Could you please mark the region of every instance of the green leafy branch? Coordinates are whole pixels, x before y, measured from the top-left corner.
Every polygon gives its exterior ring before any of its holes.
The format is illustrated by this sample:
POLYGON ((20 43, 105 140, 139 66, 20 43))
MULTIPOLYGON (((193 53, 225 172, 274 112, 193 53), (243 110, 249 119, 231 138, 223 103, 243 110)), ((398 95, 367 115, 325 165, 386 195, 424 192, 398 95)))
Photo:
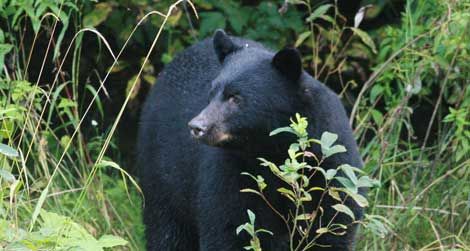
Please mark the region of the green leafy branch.
MULTIPOLYGON (((269 134, 273 136, 282 133, 290 133, 296 135, 297 141, 291 144, 288 150, 288 157, 282 166, 260 157, 261 165, 267 168, 286 185, 279 187, 275 190, 291 202, 294 210, 287 215, 283 215, 269 200, 264 193, 268 185, 262 175, 254 175, 246 172, 242 173, 256 182, 258 189, 245 188, 240 192, 253 193, 261 197, 267 204, 285 223, 290 236, 290 250, 307 250, 316 245, 316 240, 323 234, 344 235, 349 225, 334 223, 334 219, 341 213, 350 217, 352 221, 351 225, 361 223, 365 226, 373 229, 380 236, 387 232, 386 224, 381 224, 380 218, 371 216, 365 218, 369 223, 356 218, 353 212, 345 203, 346 199, 351 198, 361 207, 368 207, 368 201, 360 192, 361 188, 378 186, 379 182, 365 175, 361 169, 347 164, 342 164, 335 168, 326 170, 321 166, 326 159, 337 154, 346 152, 346 148, 336 143, 339 135, 329 132, 324 132, 319 139, 310 138, 307 131, 308 123, 307 119, 296 113, 295 120, 291 119, 291 124, 287 127, 278 128, 269 134), (316 221, 321 219, 324 211, 329 209, 320 207, 325 196, 329 196, 339 202, 331 207, 336 212, 326 225, 322 225, 314 234, 312 228, 316 221), (321 192, 318 205, 312 210, 308 211, 307 204, 313 201, 313 192, 321 192), (317 177, 316 174, 323 176, 325 182, 325 186, 313 186, 311 180, 317 177), (321 150, 321 157, 309 150, 313 144, 319 145, 321 150), (338 187, 331 185, 332 181, 342 186, 338 187)), ((249 232, 252 237, 248 250, 261 250, 260 242, 254 229, 254 217, 250 224, 246 223, 238 228, 249 232)))

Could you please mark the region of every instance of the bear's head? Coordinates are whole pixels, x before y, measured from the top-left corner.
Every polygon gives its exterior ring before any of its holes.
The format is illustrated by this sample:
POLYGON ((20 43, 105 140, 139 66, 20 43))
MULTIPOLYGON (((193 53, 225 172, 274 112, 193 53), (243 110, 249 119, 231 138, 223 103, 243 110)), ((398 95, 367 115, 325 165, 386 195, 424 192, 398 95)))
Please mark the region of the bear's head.
POLYGON ((188 124, 193 137, 209 145, 225 147, 242 147, 258 145, 268 145, 270 131, 281 126, 286 126, 290 119, 296 112, 300 112, 303 105, 303 98, 298 95, 305 94, 305 89, 302 85, 302 80, 307 74, 303 72, 300 54, 294 49, 287 48, 275 53, 259 46, 250 46, 230 37, 222 30, 217 30, 214 35, 213 42, 215 53, 222 67, 217 77, 212 81, 210 91, 208 95, 208 105, 196 116, 188 124))

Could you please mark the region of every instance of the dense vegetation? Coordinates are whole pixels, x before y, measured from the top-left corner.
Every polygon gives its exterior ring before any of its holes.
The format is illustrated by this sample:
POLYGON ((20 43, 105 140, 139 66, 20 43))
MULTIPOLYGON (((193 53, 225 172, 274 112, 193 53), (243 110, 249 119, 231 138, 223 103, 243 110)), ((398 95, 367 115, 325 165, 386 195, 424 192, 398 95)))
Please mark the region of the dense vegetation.
POLYGON ((9 250, 40 250, 80 248, 87 250, 119 249, 124 250, 143 250, 144 242, 141 220, 141 193, 133 177, 133 142, 140 105, 151 84, 158 84, 157 73, 180 51, 189 45, 210 35, 217 28, 224 28, 233 34, 257 40, 274 49, 287 45, 296 46, 303 54, 304 68, 339 94, 351 115, 351 122, 364 159, 366 174, 380 182, 382 186, 370 190, 368 213, 385 216, 391 224, 383 239, 373 234, 373 230, 363 228, 359 235, 358 250, 470 250, 470 242, 470 1, 375 0, 326 2, 306 0, 269 1, 201 0, 187 2, 130 0, 101 2, 64 0, 58 1, 11 0, 0 3, 0 247, 9 250))

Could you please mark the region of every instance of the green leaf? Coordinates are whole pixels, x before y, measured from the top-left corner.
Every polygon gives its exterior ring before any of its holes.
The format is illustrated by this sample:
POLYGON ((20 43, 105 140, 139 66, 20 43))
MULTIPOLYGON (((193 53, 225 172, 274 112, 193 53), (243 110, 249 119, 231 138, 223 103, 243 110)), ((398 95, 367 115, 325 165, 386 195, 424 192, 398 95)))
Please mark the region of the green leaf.
POLYGON ((209 34, 215 30, 219 28, 224 29, 226 26, 226 19, 222 13, 218 12, 205 12, 198 14, 200 15, 200 19, 201 21, 199 30, 200 36, 200 37, 204 37, 209 34))
POLYGON ((325 175, 325 179, 329 180, 333 179, 336 175, 337 174, 337 170, 335 169, 331 169, 327 170, 327 171, 325 175))
POLYGON ((377 235, 382 238, 383 238, 387 235, 389 231, 387 227, 393 227, 393 224, 388 220, 385 217, 377 215, 371 215, 365 214, 365 225, 367 229, 371 230, 371 232, 377 235))
POLYGON ((378 187, 380 186, 380 182, 379 181, 375 179, 371 179, 371 178, 367 176, 363 176, 361 177, 360 177, 357 183, 357 186, 360 187, 378 187))
POLYGON ((254 227, 253 225, 248 223, 248 225, 247 223, 244 229, 246 231, 252 236, 254 236, 255 232, 254 231, 254 227))
POLYGON ((141 80, 137 73, 136 74, 128 80, 126 88, 126 95, 130 97, 129 98, 130 100, 134 100, 137 96, 139 92, 141 84, 141 80))
POLYGON ((370 98, 371 102, 375 102, 378 96, 384 93, 384 87, 382 85, 376 84, 371 88, 370 93, 370 98))
POLYGON ((324 191, 325 189, 321 187, 311 187, 311 188, 307 190, 307 192, 318 191, 324 191))
POLYGON ((345 188, 353 193, 357 193, 358 192, 358 188, 357 187, 350 179, 343 177, 335 177, 335 179, 339 181, 345 188))
POLYGON ((45 187, 41 193, 31 217, 30 230, 30 232, 33 228, 39 214, 47 196, 50 185, 49 187, 50 182, 49 184, 45 187))
POLYGON ((0 169, 0 177, 7 181, 7 182, 12 183, 16 180, 14 175, 9 172, 9 171, 2 169, 0 169))
POLYGON ((11 147, 2 143, 0 143, 0 154, 7 155, 5 156, 12 157, 18 157, 19 155, 18 151, 11 147))
POLYGON ((71 139, 70 136, 66 135, 65 135, 61 137, 60 140, 60 145, 64 148, 66 148, 69 143, 71 143, 71 139))
POLYGON ((249 209, 247 211, 249 218, 251 224, 253 225, 255 221, 256 217, 254 213, 249 209))
POLYGON ((258 187, 261 190, 259 191, 263 191, 267 186, 267 184, 265 182, 263 177, 259 175, 258 175, 256 180, 258 187))
POLYGON ((358 182, 358 180, 354 171, 352 167, 348 164, 343 164, 338 167, 338 168, 342 170, 353 184, 356 186, 358 182))
POLYGON ((242 231, 246 228, 244 227, 249 223, 244 223, 246 224, 243 224, 237 227, 236 230, 236 234, 239 235, 241 231, 242 231))
POLYGON ((361 207, 367 207, 369 205, 367 199, 361 195, 356 193, 352 193, 352 192, 348 190, 344 190, 344 192, 345 192, 361 207))
POLYGON ((342 201, 342 197, 341 199, 339 192, 335 189, 330 188, 328 191, 328 194, 333 198, 338 201, 342 201))
POLYGON ((341 145, 337 145, 333 146, 333 145, 336 141, 338 139, 338 135, 333 133, 328 132, 324 132, 321 137, 320 141, 321 145, 321 149, 322 153, 324 156, 326 158, 337 153, 346 152, 346 148, 345 147, 341 145))
POLYGON ((236 2, 232 2, 229 4, 221 4, 221 6, 224 6, 223 11, 226 12, 227 16, 229 16, 228 21, 235 32, 238 34, 242 33, 243 29, 247 24, 250 19, 251 9, 249 8, 240 6, 240 4, 236 2))
POLYGON ((273 232, 270 231, 265 229, 260 229, 256 230, 256 233, 265 233, 269 234, 273 236, 274 235, 273 232))
POLYGON ((147 83, 151 85, 155 84, 156 80, 157 80, 155 76, 152 74, 143 74, 142 77, 147 83))
POLYGON ((335 19, 327 15, 323 15, 318 18, 322 19, 323 19, 323 20, 328 22, 334 25, 335 23, 336 25, 336 23, 335 19))
POLYGON ((77 106, 77 104, 74 100, 66 98, 61 98, 59 104, 58 103, 57 108, 65 109, 68 108, 73 108, 77 106))
POLYGON ((288 5, 289 4, 298 5, 306 5, 308 4, 304 1, 298 0, 287 0, 288 5))
MULTIPOLYGON (((327 158, 335 154, 345 152, 347 151, 345 147, 341 145, 336 145, 332 147, 327 149, 324 149, 324 151, 322 152, 325 156, 325 158, 327 158)), ((323 148, 321 149, 323 150, 323 148)))
POLYGON ((100 246, 104 248, 109 248, 117 246, 123 246, 128 244, 128 242, 122 238, 117 236, 111 235, 104 235, 100 237, 98 241, 100 246))
POLYGON ((374 53, 376 54, 377 52, 375 45, 373 41, 367 33, 358 28, 349 28, 354 31, 353 32, 361 38, 362 42, 368 46, 373 52, 374 53))
POLYGON ((371 114, 373 119, 376 124, 380 126, 381 125, 382 125, 383 120, 383 116, 381 112, 375 109, 371 109, 371 114))
POLYGON ((298 37, 296 41, 294 46, 297 47, 298 47, 311 35, 311 31, 307 31, 302 33, 301 33, 298 37))
POLYGON ((249 176, 250 177, 255 181, 257 181, 257 178, 253 175, 247 172, 242 172, 241 175, 249 176))
POLYGON ((83 26, 86 27, 95 27, 105 21, 111 12, 112 11, 112 7, 110 3, 106 2, 102 2, 97 4, 96 4, 94 9, 91 12, 84 16, 83 21, 83 26))
POLYGON ((127 62, 122 60, 118 60, 112 67, 113 68, 109 67, 107 71, 110 71, 110 73, 114 73, 121 72, 123 70, 124 70, 130 66, 131 65, 127 62))
POLYGON ((331 4, 325 4, 320 6, 312 12, 306 20, 307 22, 311 22, 320 17, 324 15, 333 5, 331 4))
POLYGON ((259 192, 253 189, 247 188, 243 189, 241 189, 240 192, 245 193, 253 193, 261 196, 262 194, 259 192))
POLYGON ((337 204, 332 206, 336 211, 346 214, 351 217, 352 220, 355 220, 355 216, 353 212, 346 206, 342 204, 337 204))
POLYGON ((66 32, 69 26, 69 16, 71 16, 71 11, 70 10, 68 14, 63 11, 59 11, 59 9, 57 9, 56 15, 57 13, 62 23, 62 28, 57 39, 56 43, 54 47, 54 52, 53 57, 54 61, 59 56, 62 42, 66 32))
POLYGON ((324 227, 322 228, 320 228, 316 230, 316 233, 321 234, 327 233, 329 231, 328 228, 324 227))
POLYGON ((282 128, 278 128, 272 131, 269 135, 269 136, 273 136, 278 134, 282 132, 286 132, 294 134, 296 134, 296 132, 290 127, 280 127, 282 128))
POLYGON ((6 54, 10 52, 13 47, 13 45, 9 44, 0 44, 0 74, 4 69, 4 58, 6 54))
POLYGON ((288 198, 289 199, 293 202, 295 202, 295 196, 294 192, 286 188, 278 188, 277 191, 288 198))
POLYGON ((294 219, 302 221, 307 221, 311 219, 312 218, 312 214, 301 214, 299 215, 294 219))
POLYGON ((301 192, 302 190, 302 195, 303 195, 300 199, 300 201, 311 201, 312 199, 312 195, 311 197, 310 193, 307 192, 302 189, 301 192))
POLYGON ((95 239, 90 239, 86 238, 88 239, 68 240, 67 246, 73 246, 78 248, 78 250, 97 251, 104 251, 103 248, 100 247, 97 240, 95 239))
POLYGON ((322 134, 320 141, 322 145, 322 147, 330 148, 338 138, 338 135, 333 133, 327 132, 327 131, 322 134))
POLYGON ((255 236, 255 229, 253 224, 248 223, 244 229, 246 230, 244 231, 247 231, 251 236, 255 236))
POLYGON ((274 163, 270 162, 263 158, 257 158, 262 162, 261 165, 264 166, 268 166, 270 168, 271 172, 275 174, 276 175, 280 175, 281 173, 281 171, 279 169, 274 163))

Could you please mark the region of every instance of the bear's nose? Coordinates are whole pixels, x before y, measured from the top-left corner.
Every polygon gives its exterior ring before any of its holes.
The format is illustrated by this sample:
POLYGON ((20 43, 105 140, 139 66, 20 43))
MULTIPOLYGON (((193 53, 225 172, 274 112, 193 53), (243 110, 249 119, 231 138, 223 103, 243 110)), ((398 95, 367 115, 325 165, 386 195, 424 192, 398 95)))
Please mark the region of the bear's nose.
POLYGON ((190 129, 191 135, 196 138, 200 138, 204 136, 205 135, 207 131, 207 127, 199 123, 197 122, 199 121, 193 121, 193 120, 189 122, 188 125, 190 129))

